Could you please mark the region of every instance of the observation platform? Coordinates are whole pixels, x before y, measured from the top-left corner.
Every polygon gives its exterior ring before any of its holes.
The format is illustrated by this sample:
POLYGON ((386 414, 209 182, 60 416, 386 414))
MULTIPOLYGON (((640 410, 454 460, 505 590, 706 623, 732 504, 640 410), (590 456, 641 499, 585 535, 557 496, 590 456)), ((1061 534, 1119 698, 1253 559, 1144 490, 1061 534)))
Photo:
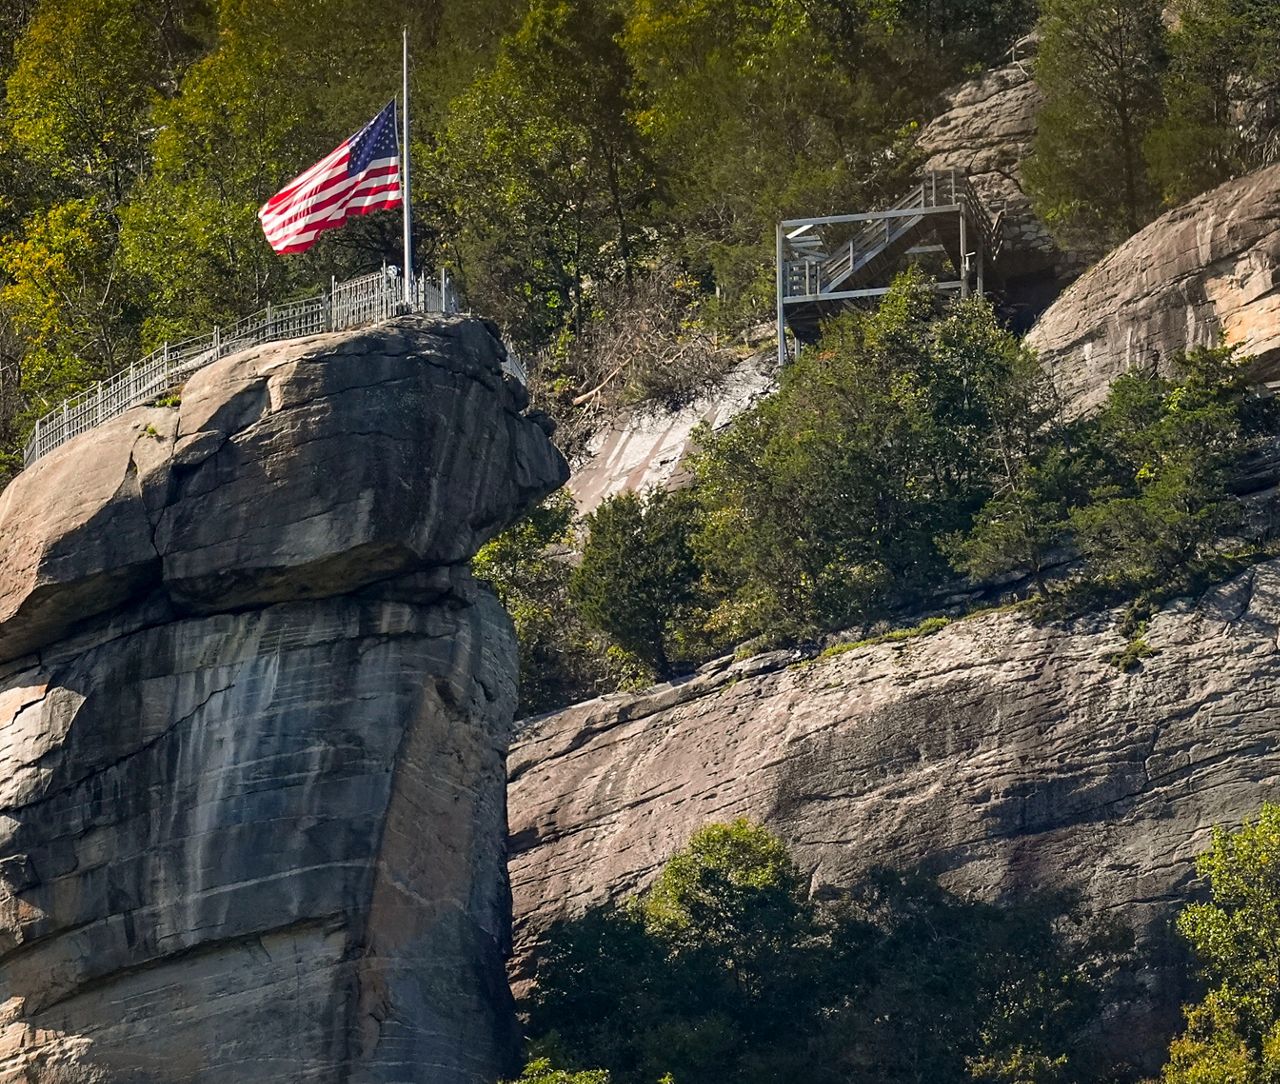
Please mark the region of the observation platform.
POLYGON ((780 363, 786 360, 785 328, 789 328, 800 343, 817 341, 822 322, 851 306, 872 303, 887 293, 894 277, 912 264, 919 264, 936 276, 937 290, 962 297, 985 293, 985 272, 1000 255, 1003 209, 992 218, 964 174, 954 171, 927 171, 902 199, 884 210, 786 220, 777 226, 777 313, 780 363))

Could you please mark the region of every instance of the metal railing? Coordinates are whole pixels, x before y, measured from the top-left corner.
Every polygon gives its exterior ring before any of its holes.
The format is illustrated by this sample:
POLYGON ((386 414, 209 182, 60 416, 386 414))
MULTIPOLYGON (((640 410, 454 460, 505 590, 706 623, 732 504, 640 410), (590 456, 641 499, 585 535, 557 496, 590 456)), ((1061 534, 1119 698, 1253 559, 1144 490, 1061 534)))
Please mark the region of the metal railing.
POLYGON ((1003 211, 999 207, 994 220, 965 175, 953 169, 927 172, 905 195, 889 207, 862 215, 832 216, 794 227, 784 238, 785 257, 782 269, 782 288, 785 299, 813 297, 838 290, 843 283, 915 231, 925 214, 941 211, 958 211, 977 229, 986 257, 996 258, 1002 246, 1003 211), (838 236, 824 236, 824 231, 838 236))
MULTIPOLYGON (((176 343, 167 342, 136 363, 69 399, 37 421, 24 448, 24 463, 27 467, 68 440, 134 407, 157 399, 181 384, 191 373, 223 356, 260 344, 357 327, 383 321, 406 311, 447 313, 459 311, 458 299, 451 283, 434 284, 421 275, 412 283, 407 306, 403 282, 389 268, 342 283, 331 282, 330 291, 282 305, 270 305, 230 326, 214 328, 210 334, 176 343)), ((524 368, 517 356, 509 351, 502 368, 523 384, 527 382, 524 368)))

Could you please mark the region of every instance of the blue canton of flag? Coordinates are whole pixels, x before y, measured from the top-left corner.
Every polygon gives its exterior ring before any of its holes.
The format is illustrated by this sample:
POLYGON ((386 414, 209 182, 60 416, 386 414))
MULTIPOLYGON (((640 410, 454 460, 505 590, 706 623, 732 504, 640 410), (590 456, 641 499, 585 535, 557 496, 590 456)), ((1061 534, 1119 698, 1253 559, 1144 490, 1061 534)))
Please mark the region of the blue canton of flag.
POLYGON ((363 128, 319 162, 291 181, 257 212, 269 244, 278 253, 299 253, 311 248, 320 232, 342 226, 350 217, 400 205, 401 198, 400 161, 397 139, 397 108, 393 100, 363 128))

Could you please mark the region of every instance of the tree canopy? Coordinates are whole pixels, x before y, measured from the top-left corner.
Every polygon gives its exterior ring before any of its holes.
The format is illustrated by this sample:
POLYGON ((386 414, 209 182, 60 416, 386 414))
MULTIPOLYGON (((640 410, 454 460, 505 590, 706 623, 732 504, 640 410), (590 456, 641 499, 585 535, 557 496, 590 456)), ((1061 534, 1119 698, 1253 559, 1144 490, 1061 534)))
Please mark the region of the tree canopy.
POLYGON ((746 1084, 798 1079, 835 1083, 868 1077, 891 1084, 921 1081, 1039 1084, 1093 1080, 1114 1067, 1090 1050, 1089 1027, 1096 1022, 1128 941, 1120 929, 1081 925, 1069 900, 1043 898, 1004 908, 962 898, 919 876, 875 871, 840 903, 819 904, 808 895, 807 880, 779 840, 757 825, 741 820, 705 827, 670 859, 650 889, 620 905, 599 908, 552 931, 538 968, 538 987, 528 1008, 531 1035, 543 1068, 606 1069, 613 1084, 653 1084, 667 1075, 683 1084, 746 1084))

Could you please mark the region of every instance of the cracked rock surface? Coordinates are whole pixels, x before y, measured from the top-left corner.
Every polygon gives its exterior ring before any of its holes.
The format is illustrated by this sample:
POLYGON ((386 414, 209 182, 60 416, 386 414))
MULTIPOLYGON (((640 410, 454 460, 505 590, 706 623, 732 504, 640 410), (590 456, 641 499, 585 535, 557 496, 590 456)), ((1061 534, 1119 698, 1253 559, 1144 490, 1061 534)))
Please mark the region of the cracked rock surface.
POLYGON ((1110 1041, 1153 1071, 1178 1020, 1185 961, 1169 929, 1173 914, 1195 892, 1194 856, 1207 847, 1211 825, 1238 823, 1275 795, 1280 770, 1280 562, 1267 562, 1194 601, 1173 604, 1153 618, 1146 640, 1156 652, 1127 674, 1109 661, 1125 645, 1112 614, 1064 625, 1037 626, 1016 611, 955 622, 935 635, 804 662, 788 652, 714 664, 682 683, 583 703, 534 722, 508 757, 517 983, 532 979, 529 956, 555 920, 646 886, 665 860, 705 823, 745 816, 761 820, 786 841, 819 893, 838 893, 872 865, 926 868, 957 890, 1000 900, 1057 888, 1078 891, 1089 909, 1118 916, 1141 937, 1140 999, 1113 1014, 1110 1041))
POLYGON ((1023 180, 1022 165, 1031 150, 1043 97, 1032 76, 1033 62, 1028 58, 983 73, 946 94, 943 111, 922 129, 918 147, 925 157, 923 169, 942 171, 954 169, 967 176, 991 216, 999 215, 1003 248, 991 271, 1005 308, 1021 322, 1035 316, 1083 269, 1088 254, 1063 250, 1035 212, 1023 180))
POLYGON ((1052 371, 1072 413, 1081 413, 1099 404, 1116 376, 1133 369, 1170 373, 1175 356, 1199 345, 1231 344, 1257 359, 1256 374, 1263 381, 1280 378, 1280 165, 1275 165, 1222 185, 1157 218, 1083 274, 1042 316, 1026 340, 1052 371))
POLYGON ((0 1084, 169 1084, 173 1082, 490 1082, 510 1070, 516 1031, 502 965, 510 936, 505 866, 504 758, 515 700, 516 649, 509 623, 495 599, 471 580, 467 562, 477 547, 566 477, 565 464, 500 372, 501 345, 478 320, 405 318, 371 330, 271 345, 222 360, 190 378, 178 409, 138 408, 67 444, 21 475, 0 497, 0 1084))

